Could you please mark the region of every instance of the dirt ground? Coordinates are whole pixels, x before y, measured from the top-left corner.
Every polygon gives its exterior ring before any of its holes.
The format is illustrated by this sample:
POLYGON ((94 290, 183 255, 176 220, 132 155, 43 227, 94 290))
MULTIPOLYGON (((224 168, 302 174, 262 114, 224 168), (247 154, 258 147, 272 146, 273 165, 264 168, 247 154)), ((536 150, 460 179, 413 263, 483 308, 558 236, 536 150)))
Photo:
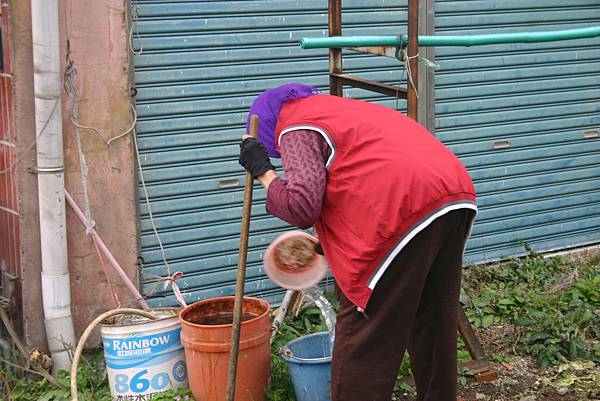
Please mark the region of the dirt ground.
MULTIPOLYGON (((502 356, 503 361, 493 362, 492 366, 498 375, 498 379, 490 382, 479 383, 471 377, 459 380, 458 401, 467 401, 600 401, 600 367, 590 362, 574 362, 559 366, 552 366, 544 370, 539 370, 536 366, 535 361, 530 358, 516 355, 513 351, 509 339, 515 339, 518 335, 512 326, 493 326, 486 329, 477 330, 477 334, 488 356, 502 356)), ((402 393, 395 396, 394 400, 401 401, 416 401, 413 394, 402 393)))

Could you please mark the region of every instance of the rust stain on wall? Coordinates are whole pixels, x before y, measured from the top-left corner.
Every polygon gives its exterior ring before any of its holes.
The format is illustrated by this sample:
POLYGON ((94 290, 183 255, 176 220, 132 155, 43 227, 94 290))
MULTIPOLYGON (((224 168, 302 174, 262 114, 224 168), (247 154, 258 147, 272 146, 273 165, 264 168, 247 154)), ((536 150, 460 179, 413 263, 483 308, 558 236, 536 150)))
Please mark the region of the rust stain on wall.
MULTIPOLYGON (((80 88, 79 117, 81 124, 95 127, 106 141, 131 127, 133 116, 130 108, 129 87, 129 68, 126 2, 122 0, 80 2, 75 0, 67 0, 64 5, 69 8, 70 20, 63 26, 68 27, 67 34, 70 38, 70 46, 80 88)), ((133 282, 137 284, 137 219, 132 139, 130 135, 111 143, 108 148, 99 137, 89 130, 80 129, 81 144, 88 166, 88 191, 91 215, 95 223, 96 230, 133 282)), ((120 304, 134 306, 134 301, 108 263, 103 263, 85 229, 72 212, 67 210, 72 299, 72 309, 77 335, 81 334, 89 322, 99 314, 120 304)), ((83 211, 85 206, 78 150, 76 143, 76 128, 64 115, 65 162, 66 166, 65 179, 67 187, 83 211)), ((70 104, 65 104, 65 113, 70 112, 70 104)))

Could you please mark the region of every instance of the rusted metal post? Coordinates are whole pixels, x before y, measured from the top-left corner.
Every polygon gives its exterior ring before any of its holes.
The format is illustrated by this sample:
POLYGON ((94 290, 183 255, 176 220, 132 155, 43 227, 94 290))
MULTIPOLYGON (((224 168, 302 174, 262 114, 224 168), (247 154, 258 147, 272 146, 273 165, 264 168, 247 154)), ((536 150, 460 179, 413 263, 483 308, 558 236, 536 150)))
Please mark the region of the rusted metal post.
MULTIPOLYGON (((245 190, 244 195, 240 239, 239 255, 237 271, 236 286, 233 315, 232 330, 232 343, 231 347, 227 394, 226 401, 233 401, 235 396, 235 392, 239 346, 245 279, 251 210, 254 180, 250 173, 246 171, 245 180, 245 190)), ((258 115, 252 115, 251 118, 249 135, 256 138, 258 131, 258 124, 259 120, 258 115)))
POLYGON ((407 87, 408 91, 407 98, 407 111, 409 117, 416 121, 418 117, 418 100, 417 96, 418 80, 418 55, 419 51, 418 44, 419 22, 419 0, 409 0, 408 7, 408 44, 406 56, 408 77, 407 87))
POLYGON ((493 381, 493 380, 497 379, 497 372, 494 371, 474 331, 462 306, 459 303, 458 308, 458 330, 472 358, 473 359, 460 365, 467 368, 475 375, 477 382, 493 381))
POLYGON ((469 322, 463 307, 459 303, 458 308, 458 329, 460 334, 463 339, 468 350, 472 358, 476 360, 487 359, 484 350, 479 342, 473 329, 469 322))
MULTIPOLYGON (((343 97, 343 87, 341 79, 331 74, 342 74, 342 48, 329 48, 329 71, 330 75, 329 79, 330 93, 332 95, 343 97)), ((329 36, 342 36, 342 0, 329 0, 328 6, 329 26, 329 36)))

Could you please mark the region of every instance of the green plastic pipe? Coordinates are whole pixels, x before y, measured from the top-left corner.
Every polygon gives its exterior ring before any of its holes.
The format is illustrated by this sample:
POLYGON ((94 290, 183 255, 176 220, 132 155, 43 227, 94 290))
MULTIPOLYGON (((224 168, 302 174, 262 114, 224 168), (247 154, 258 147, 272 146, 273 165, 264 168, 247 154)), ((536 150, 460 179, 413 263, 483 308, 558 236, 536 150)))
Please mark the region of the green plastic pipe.
MULTIPOLYGON (((470 46, 515 43, 526 43, 556 41, 588 38, 600 36, 600 26, 584 28, 542 32, 529 32, 498 34, 447 36, 419 36, 418 44, 425 47, 440 46, 470 46)), ((407 35, 400 36, 338 36, 318 38, 302 38, 299 45, 304 49, 384 46, 405 47, 407 43, 407 35)))

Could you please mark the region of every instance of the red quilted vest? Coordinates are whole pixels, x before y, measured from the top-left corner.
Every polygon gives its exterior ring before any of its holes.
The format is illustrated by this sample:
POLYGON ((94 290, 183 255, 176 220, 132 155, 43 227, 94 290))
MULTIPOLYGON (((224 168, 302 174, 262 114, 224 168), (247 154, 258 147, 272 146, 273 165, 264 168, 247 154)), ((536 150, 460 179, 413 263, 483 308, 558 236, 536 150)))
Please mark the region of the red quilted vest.
POLYGON ((373 289, 392 260, 411 239, 437 217, 453 209, 468 208, 476 210, 473 184, 463 164, 440 142, 422 126, 400 113, 390 108, 362 101, 326 95, 317 95, 287 102, 282 107, 275 132, 276 144, 286 132, 298 129, 310 129, 320 132, 333 150, 327 164, 328 174, 323 206, 316 227, 326 258, 339 286, 347 297, 360 309, 365 309, 373 289))

